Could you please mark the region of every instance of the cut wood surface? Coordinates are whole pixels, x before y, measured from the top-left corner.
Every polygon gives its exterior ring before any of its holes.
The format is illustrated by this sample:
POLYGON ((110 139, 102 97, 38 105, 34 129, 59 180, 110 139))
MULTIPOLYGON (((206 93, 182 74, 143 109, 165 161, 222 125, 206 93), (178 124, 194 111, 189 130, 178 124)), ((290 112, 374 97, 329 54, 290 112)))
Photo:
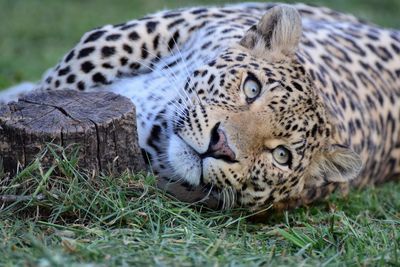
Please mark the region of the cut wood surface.
MULTIPOLYGON (((3 163, 5 172, 15 173, 18 167, 28 165, 49 142, 64 147, 71 147, 76 144, 79 148, 79 167, 98 173, 104 171, 121 172, 127 169, 138 171, 145 169, 145 164, 138 143, 135 108, 131 101, 125 97, 108 92, 82 92, 70 90, 57 90, 44 92, 35 92, 20 98, 18 102, 13 102, 6 105, 0 106, 0 159, 3 163)), ((42 162, 50 164, 51 159, 45 157, 42 162)))

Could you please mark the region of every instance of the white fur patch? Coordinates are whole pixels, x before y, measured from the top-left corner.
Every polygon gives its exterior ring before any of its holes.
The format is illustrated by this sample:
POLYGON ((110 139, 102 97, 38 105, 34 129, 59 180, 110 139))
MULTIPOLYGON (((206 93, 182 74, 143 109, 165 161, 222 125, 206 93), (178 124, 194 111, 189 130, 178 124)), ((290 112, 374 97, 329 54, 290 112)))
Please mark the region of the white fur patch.
POLYGON ((17 101, 19 97, 35 89, 37 85, 36 83, 28 82, 24 82, 14 86, 6 89, 2 91, 0 91, 0 103, 7 103, 13 101, 17 101))
POLYGON ((202 169, 202 165, 200 157, 182 140, 176 135, 172 135, 169 143, 168 150, 168 159, 170 164, 173 169, 174 173, 178 179, 182 178, 185 181, 195 186, 199 185, 202 169))

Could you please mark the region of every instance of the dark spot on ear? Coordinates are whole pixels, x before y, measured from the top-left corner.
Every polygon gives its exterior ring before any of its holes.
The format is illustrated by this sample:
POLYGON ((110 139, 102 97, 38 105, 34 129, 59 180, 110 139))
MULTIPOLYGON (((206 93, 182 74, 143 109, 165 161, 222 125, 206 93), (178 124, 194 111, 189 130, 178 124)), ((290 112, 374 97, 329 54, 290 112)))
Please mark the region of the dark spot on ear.
POLYGON ((266 29, 259 30, 261 29, 257 29, 258 34, 262 35, 266 44, 267 49, 268 48, 271 48, 271 40, 273 32, 273 29, 276 29, 276 26, 278 22, 278 16, 276 15, 271 18, 271 22, 269 24, 269 30, 265 32, 263 32, 261 31, 266 29))

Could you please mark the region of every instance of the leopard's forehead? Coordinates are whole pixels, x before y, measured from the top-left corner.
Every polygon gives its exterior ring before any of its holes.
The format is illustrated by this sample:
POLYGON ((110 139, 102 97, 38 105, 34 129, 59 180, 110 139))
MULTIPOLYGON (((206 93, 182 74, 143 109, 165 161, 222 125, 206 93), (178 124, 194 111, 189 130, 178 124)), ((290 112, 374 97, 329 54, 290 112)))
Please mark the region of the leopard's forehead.
POLYGON ((272 62, 264 58, 257 58, 242 50, 236 49, 229 49, 213 60, 194 71, 185 87, 186 90, 194 93, 202 99, 208 101, 212 104, 226 105, 227 106, 240 104, 240 95, 243 94, 241 86, 245 78, 250 74, 254 76, 269 94, 277 99, 267 104, 273 112, 292 109, 293 116, 300 111, 299 108, 303 107, 308 111, 316 108, 316 93, 310 78, 301 64, 295 59, 286 60, 278 62, 272 62))

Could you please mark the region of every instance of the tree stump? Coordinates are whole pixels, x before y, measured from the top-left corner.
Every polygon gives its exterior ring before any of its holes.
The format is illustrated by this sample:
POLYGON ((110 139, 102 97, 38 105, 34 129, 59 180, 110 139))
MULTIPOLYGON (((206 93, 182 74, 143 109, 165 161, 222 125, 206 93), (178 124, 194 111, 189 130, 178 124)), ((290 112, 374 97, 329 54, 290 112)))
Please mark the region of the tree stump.
MULTIPOLYGON (((56 90, 44 92, 35 92, 20 98, 18 102, 13 102, 0 107, 0 159, 3 163, 4 171, 14 174, 18 165, 27 166, 38 154, 49 142, 66 148, 76 143, 79 148, 79 167, 96 172, 121 172, 127 169, 138 171, 145 169, 145 164, 138 143, 135 108, 131 101, 125 97, 108 92, 80 92, 72 90, 56 90)), ((43 162, 52 161, 44 155, 43 162)))

